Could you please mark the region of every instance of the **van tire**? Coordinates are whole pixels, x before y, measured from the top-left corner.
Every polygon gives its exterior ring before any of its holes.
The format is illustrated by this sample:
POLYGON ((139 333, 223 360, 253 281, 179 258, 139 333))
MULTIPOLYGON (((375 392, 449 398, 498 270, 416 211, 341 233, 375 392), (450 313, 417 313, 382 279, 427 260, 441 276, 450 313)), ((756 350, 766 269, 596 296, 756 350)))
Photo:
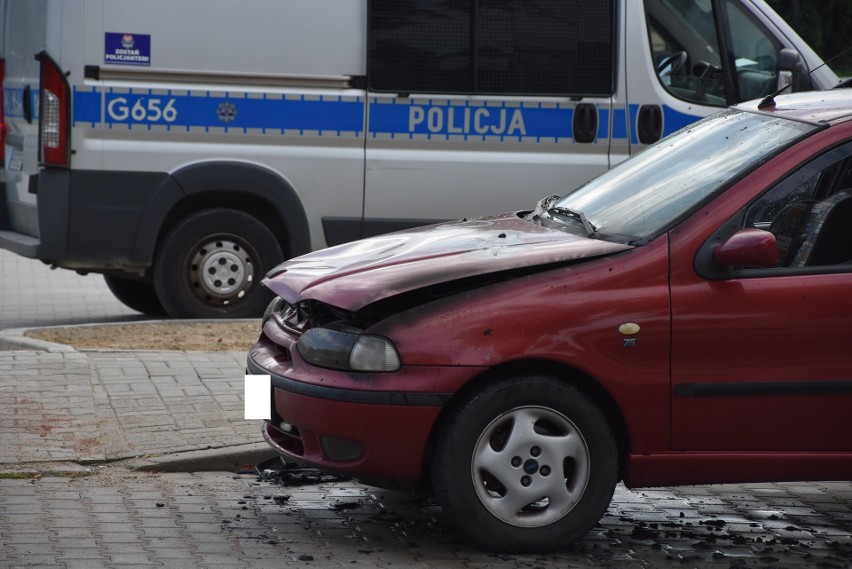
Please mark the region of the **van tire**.
POLYGON ((158 297, 152 282, 148 281, 118 277, 111 275, 104 275, 104 279, 108 288, 120 302, 131 309, 150 316, 165 316, 166 312, 158 297))
POLYGON ((168 314, 177 318, 248 318, 261 316, 272 296, 260 283, 266 271, 284 260, 280 245, 271 231, 256 217, 235 209, 216 208, 201 211, 188 216, 175 225, 164 237, 155 259, 154 272, 154 285, 158 296, 168 314))

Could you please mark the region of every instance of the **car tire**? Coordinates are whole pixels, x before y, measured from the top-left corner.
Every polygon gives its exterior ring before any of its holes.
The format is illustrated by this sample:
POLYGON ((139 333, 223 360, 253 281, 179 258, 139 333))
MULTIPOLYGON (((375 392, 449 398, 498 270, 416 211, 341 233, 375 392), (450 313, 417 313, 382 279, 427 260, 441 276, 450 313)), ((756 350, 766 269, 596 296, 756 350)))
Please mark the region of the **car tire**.
POLYGON ((155 260, 154 283, 158 296, 169 315, 181 318, 247 318, 260 316, 273 296, 259 282, 266 272, 284 259, 281 248, 273 233, 255 217, 237 210, 216 208, 202 211, 186 217, 171 229, 162 242, 155 260))
POLYGON ((104 279, 108 288, 119 301, 131 309, 150 316, 165 316, 166 312, 158 297, 152 282, 148 281, 118 277, 111 275, 104 275, 104 279))
POLYGON ((471 538, 497 551, 551 551, 568 545, 584 536, 603 516, 612 498, 619 472, 617 444, 605 416, 590 398, 571 385, 549 376, 519 376, 504 379, 488 385, 461 405, 453 409, 438 436, 432 464, 432 482, 437 497, 450 518, 471 538))

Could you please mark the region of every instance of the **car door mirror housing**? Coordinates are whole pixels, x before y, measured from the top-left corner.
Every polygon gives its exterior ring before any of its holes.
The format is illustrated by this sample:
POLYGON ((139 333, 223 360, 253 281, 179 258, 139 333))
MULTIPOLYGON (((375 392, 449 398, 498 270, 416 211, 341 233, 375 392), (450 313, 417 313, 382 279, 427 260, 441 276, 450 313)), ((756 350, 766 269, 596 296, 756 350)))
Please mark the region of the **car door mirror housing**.
POLYGON ((713 249, 713 259, 717 264, 727 267, 772 268, 778 264, 778 249, 775 236, 770 232, 758 229, 744 229, 735 233, 725 241, 713 249))

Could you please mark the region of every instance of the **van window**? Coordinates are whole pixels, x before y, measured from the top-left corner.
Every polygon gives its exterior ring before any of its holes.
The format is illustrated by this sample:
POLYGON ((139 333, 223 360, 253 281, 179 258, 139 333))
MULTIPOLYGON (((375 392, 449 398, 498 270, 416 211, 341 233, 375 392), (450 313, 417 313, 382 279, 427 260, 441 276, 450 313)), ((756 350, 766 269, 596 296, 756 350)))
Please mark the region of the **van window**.
POLYGON ((6 76, 38 80, 39 74, 39 63, 34 56, 44 48, 46 39, 45 22, 47 7, 47 0, 33 0, 26 2, 12 2, 8 3, 6 16, 4 56, 6 61, 6 76))
POLYGON ((659 79, 668 92, 681 99, 706 105, 723 107, 728 105, 728 96, 738 102, 765 96, 773 91, 776 83, 777 54, 782 46, 735 0, 727 0, 721 4, 726 12, 730 32, 727 36, 735 70, 731 68, 731 62, 721 57, 720 41, 717 36, 716 17, 711 0, 645 0, 650 45, 659 79), (738 92, 726 93, 723 73, 736 74, 735 87, 738 92))
POLYGON ((736 65, 740 100, 749 100, 765 96, 776 90, 777 56, 782 46, 762 28, 755 23, 751 15, 746 13, 738 3, 728 0, 727 4, 731 33, 732 46, 736 65))
POLYGON ((659 79, 668 92, 681 99, 706 105, 723 107, 727 105, 720 52, 711 0, 646 0, 645 4, 650 41, 653 59, 659 79))
POLYGON ((594 96, 610 96, 614 90, 614 0, 590 2, 582 0, 539 0, 528 2, 504 0, 371 0, 369 7, 369 83, 371 90, 404 93, 528 94, 594 96))

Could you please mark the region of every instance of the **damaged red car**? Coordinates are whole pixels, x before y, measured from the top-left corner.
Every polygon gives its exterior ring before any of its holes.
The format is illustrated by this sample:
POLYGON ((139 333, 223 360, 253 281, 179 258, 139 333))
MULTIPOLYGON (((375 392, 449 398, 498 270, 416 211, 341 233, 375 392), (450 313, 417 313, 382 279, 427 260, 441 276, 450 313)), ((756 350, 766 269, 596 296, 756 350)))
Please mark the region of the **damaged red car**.
POLYGON ((838 90, 743 104, 689 126, 565 196, 544 198, 531 210, 439 224, 350 243, 289 260, 272 271, 263 282, 277 295, 264 316, 261 336, 248 355, 249 373, 271 375, 273 394, 272 420, 264 422, 264 437, 284 458, 386 487, 423 486, 431 489, 447 512, 470 537, 493 549, 547 551, 581 539, 605 512, 619 480, 631 487, 735 482, 852 479, 852 95, 838 90))

